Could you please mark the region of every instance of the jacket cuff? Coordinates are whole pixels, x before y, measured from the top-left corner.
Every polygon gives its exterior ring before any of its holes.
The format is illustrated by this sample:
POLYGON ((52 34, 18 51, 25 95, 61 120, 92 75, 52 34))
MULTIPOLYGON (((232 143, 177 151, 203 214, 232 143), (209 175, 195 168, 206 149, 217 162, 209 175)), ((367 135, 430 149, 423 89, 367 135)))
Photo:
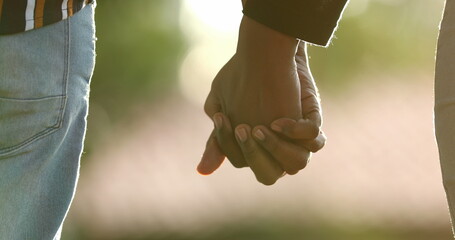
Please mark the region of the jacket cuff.
POLYGON ((337 25, 346 4, 348 0, 321 0, 317 1, 311 0, 247 0, 243 11, 244 15, 249 17, 258 22, 280 32, 314 44, 324 46, 328 45, 337 25))

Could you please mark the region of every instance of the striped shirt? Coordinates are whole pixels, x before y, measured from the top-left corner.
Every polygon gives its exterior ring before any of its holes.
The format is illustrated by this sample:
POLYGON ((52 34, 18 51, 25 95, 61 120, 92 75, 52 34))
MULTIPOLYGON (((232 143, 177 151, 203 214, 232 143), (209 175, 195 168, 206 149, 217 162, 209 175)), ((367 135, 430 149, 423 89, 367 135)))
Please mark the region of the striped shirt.
POLYGON ((84 7, 88 3, 92 1, 86 0, 0 0, 0 34, 10 34, 17 33, 39 28, 50 24, 58 22, 73 15, 84 7))

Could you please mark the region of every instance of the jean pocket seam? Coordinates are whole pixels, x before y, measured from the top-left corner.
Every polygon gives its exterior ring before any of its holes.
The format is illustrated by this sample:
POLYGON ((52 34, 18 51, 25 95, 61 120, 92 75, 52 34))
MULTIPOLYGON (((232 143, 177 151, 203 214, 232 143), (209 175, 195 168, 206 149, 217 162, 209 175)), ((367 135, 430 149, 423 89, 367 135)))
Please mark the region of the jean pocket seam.
POLYGON ((14 100, 10 99, 0 98, 0 100, 6 100, 10 101, 27 103, 28 102, 38 102, 47 100, 51 100, 55 99, 56 103, 54 104, 59 106, 58 107, 55 115, 52 119, 47 127, 43 127, 43 129, 38 131, 29 137, 25 137, 24 140, 18 140, 18 143, 11 146, 7 146, 3 148, 0 148, 0 157, 11 155, 35 142, 36 141, 49 135, 55 132, 62 127, 65 105, 67 98, 66 96, 55 96, 57 97, 52 97, 30 100, 22 99, 14 100))

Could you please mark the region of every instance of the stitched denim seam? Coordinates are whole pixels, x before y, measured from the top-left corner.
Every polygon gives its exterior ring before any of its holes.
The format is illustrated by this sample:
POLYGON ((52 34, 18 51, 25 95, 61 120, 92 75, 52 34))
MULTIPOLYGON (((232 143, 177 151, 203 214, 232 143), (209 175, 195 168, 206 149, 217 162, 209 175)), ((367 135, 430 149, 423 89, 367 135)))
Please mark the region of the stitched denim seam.
POLYGON ((64 21, 65 25, 65 36, 64 55, 65 53, 64 60, 64 74, 62 80, 62 95, 66 97, 62 98, 59 117, 56 124, 55 124, 58 128, 62 126, 63 119, 66 105, 67 95, 67 82, 68 84, 70 65, 69 67, 70 51, 70 33, 71 35, 70 28, 70 23, 68 19, 64 21))
POLYGON ((10 98, 0 97, 0 100, 13 101, 38 101, 52 99, 57 98, 67 97, 64 95, 53 95, 55 96, 50 96, 34 98, 10 98))

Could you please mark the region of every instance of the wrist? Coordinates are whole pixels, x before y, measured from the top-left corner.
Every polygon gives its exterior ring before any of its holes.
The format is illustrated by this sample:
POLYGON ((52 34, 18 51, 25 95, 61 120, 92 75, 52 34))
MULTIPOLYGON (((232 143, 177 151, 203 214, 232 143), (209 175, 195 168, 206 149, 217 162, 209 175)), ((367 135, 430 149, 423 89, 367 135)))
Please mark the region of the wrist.
POLYGON ((297 51, 299 40, 270 28, 244 15, 240 27, 237 51, 237 55, 247 60, 246 64, 251 61, 272 62, 275 64, 282 62, 287 64, 294 61, 295 55, 297 51))

